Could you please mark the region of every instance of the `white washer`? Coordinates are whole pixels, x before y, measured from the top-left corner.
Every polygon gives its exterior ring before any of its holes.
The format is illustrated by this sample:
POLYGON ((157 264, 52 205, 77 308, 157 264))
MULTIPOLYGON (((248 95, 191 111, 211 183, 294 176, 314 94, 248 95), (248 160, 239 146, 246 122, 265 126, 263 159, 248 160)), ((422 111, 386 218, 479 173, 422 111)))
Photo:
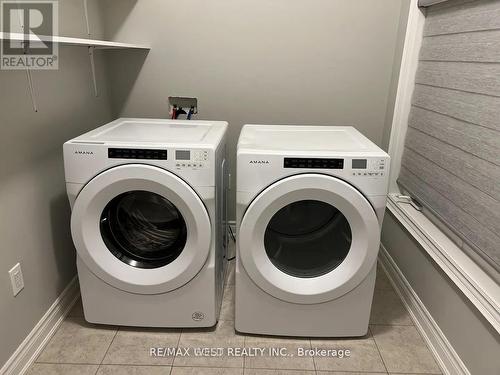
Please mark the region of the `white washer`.
POLYGON ((361 336, 367 333, 376 273, 376 262, 388 187, 389 156, 353 127, 267 125, 245 125, 240 135, 237 154, 237 245, 235 326, 237 331, 258 334, 321 337, 361 336))
POLYGON ((225 267, 225 190, 226 183, 225 144, 226 122, 167 120, 121 118, 63 144, 67 192, 72 207, 71 226, 72 236, 77 252, 77 266, 85 317, 88 322, 118 325, 162 327, 203 327, 216 325, 221 305, 225 267))

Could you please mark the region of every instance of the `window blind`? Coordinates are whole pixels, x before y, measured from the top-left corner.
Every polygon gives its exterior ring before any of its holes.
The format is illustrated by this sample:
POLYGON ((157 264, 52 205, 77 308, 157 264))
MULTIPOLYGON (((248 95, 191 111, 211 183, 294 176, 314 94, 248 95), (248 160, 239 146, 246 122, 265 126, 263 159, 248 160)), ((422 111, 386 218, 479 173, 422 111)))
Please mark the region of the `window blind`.
POLYGON ((427 7, 423 39, 409 119, 401 170, 398 181, 402 188, 432 212, 466 243, 471 249, 496 270, 500 272, 500 0, 453 0, 427 7))

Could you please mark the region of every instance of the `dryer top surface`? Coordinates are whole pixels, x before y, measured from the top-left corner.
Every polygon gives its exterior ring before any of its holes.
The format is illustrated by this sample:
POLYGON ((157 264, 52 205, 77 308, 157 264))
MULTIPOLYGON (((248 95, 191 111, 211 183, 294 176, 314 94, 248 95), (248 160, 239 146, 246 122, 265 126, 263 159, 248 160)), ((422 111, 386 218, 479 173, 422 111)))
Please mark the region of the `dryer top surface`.
POLYGON ((110 143, 153 144, 163 144, 217 145, 222 138, 227 126, 227 122, 217 121, 174 120, 160 119, 134 118, 121 118, 84 134, 72 140, 71 142, 110 143))
POLYGON ((319 151, 325 153, 332 152, 336 153, 341 152, 351 153, 352 152, 358 153, 363 152, 376 153, 380 152, 385 154, 381 149, 352 126, 323 126, 301 125, 250 125, 245 125, 241 133, 238 144, 238 150, 264 150, 276 152, 306 152, 311 151, 315 152, 319 151))

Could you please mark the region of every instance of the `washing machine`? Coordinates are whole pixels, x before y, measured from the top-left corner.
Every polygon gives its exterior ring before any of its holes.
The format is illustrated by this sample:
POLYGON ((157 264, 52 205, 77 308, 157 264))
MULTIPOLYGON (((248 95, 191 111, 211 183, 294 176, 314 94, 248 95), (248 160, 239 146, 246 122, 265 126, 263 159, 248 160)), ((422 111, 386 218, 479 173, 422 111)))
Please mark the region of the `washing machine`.
POLYGON ((76 260, 85 319, 91 323, 151 327, 208 327, 216 324, 222 299, 225 267, 225 185, 226 177, 225 138, 227 122, 122 118, 64 143, 64 162, 67 191, 72 210, 71 231, 77 254, 76 260))
POLYGON ((389 156, 353 127, 266 125, 245 125, 242 130, 237 147, 237 249, 235 303, 235 327, 237 331, 256 334, 287 336, 328 337, 364 336, 367 332, 376 275, 376 263, 388 187, 389 156))

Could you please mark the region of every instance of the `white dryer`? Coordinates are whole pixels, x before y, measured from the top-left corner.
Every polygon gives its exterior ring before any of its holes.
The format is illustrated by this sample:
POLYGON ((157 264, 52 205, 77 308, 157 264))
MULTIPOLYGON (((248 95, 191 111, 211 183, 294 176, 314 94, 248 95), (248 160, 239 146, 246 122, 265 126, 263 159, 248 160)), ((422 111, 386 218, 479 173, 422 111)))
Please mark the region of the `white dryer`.
POLYGON ((118 325, 162 327, 203 327, 216 325, 222 298, 225 267, 224 257, 225 217, 225 135, 228 123, 220 122, 122 118, 82 135, 64 144, 64 159, 67 190, 72 209, 71 230, 77 253, 77 265, 85 318, 88 322, 118 325))
POLYGON ((240 135, 237 152, 237 242, 235 326, 237 331, 258 334, 319 337, 363 336, 367 333, 376 273, 376 263, 388 187, 389 156, 353 127, 265 125, 245 125, 240 135))

